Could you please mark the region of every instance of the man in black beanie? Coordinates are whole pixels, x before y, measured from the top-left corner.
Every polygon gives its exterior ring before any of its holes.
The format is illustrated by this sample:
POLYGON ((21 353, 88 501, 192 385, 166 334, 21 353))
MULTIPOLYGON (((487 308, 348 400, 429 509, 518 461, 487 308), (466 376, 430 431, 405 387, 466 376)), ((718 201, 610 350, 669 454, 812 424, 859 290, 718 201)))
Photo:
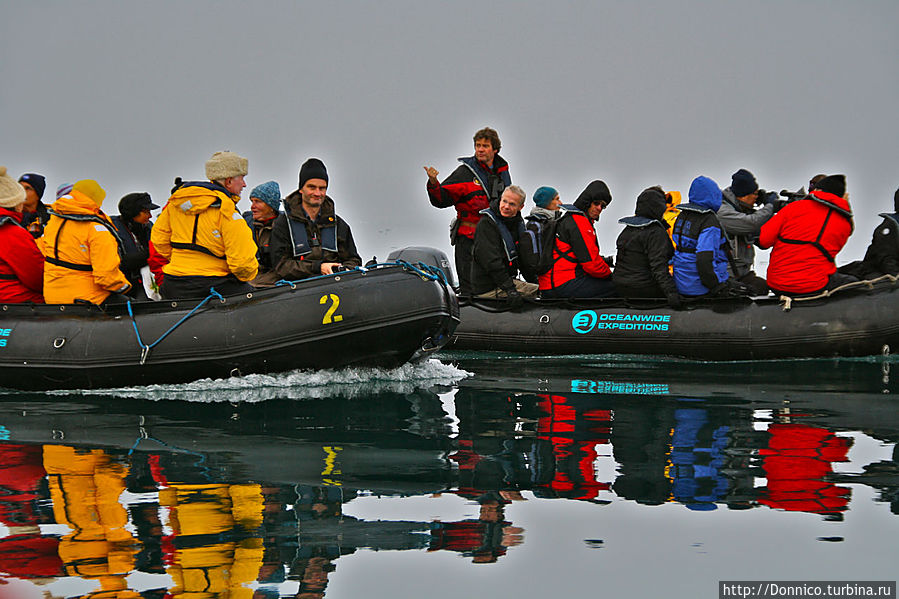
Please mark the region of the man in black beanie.
POLYGON ((722 202, 717 214, 719 221, 727 235, 733 260, 728 268, 730 277, 750 287, 755 295, 768 295, 767 281, 754 272, 754 248, 761 226, 774 215, 778 194, 774 192, 766 192, 760 189, 753 174, 745 169, 740 169, 732 175, 732 185, 722 190, 722 202))
POLYGON ((18 181, 26 191, 26 199, 23 208, 21 226, 28 230, 35 239, 42 236, 44 227, 48 221, 50 216, 47 207, 41 201, 46 185, 45 177, 36 173, 24 173, 18 181))
POLYGON ((309 158, 300 168, 298 189, 284 199, 286 210, 277 217, 273 225, 270 248, 277 278, 288 280, 298 280, 310 277, 332 274, 338 270, 355 268, 363 264, 355 245, 349 225, 336 214, 334 202, 326 193, 329 181, 327 170, 322 161, 316 158, 309 158))

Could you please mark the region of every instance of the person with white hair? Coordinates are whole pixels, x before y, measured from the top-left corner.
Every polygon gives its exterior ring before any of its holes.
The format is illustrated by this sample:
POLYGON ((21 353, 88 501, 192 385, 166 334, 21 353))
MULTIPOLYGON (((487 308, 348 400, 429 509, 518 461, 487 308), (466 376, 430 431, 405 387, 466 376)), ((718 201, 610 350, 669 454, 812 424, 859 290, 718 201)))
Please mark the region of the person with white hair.
POLYGON ((164 276, 160 291, 165 299, 206 297, 212 289, 225 296, 252 292, 254 288, 249 283, 258 273, 257 249, 252 233, 236 206, 245 185, 244 177, 248 172, 248 160, 230 151, 217 152, 206 162, 205 169, 208 182, 182 182, 173 192, 152 229, 151 241, 156 252, 169 262, 163 268, 164 276))

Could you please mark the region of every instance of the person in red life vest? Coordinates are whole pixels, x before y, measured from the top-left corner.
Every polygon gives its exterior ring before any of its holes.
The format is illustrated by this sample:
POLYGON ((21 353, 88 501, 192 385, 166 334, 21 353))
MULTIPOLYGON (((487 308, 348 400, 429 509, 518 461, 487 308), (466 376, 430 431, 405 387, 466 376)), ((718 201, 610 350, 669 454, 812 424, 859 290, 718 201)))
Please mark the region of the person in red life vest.
POLYGON ((31 234, 22 225, 22 212, 26 199, 26 192, 22 185, 6 175, 6 167, 0 165, 0 303, 23 303, 27 302, 44 303, 42 292, 43 284, 44 258, 31 234))
POLYGON ((570 298, 611 297, 617 294, 611 278, 612 272, 609 260, 599 255, 599 246, 594 225, 612 199, 607 185, 602 180, 595 180, 588 185, 575 201, 573 206, 565 206, 566 212, 559 222, 553 253, 553 267, 539 277, 540 296, 550 298, 570 298))
POLYGON ((759 244, 763 249, 772 248, 767 274, 768 285, 775 294, 798 295, 810 295, 856 280, 853 276, 837 272, 835 261, 837 253, 843 248, 854 228, 844 175, 830 175, 817 182, 814 190, 805 198, 789 203, 762 226, 759 237, 759 244))
POLYGON ((428 176, 427 189, 430 203, 437 208, 455 207, 456 217, 451 228, 451 241, 454 246, 455 266, 460 285, 459 292, 463 295, 470 295, 471 255, 475 231, 481 216, 480 212, 488 207, 491 201, 498 201, 504 189, 512 184, 507 162, 498 154, 502 145, 496 131, 488 127, 476 132, 473 137, 475 156, 457 158, 461 164, 441 183, 438 179, 439 171, 432 166, 423 167, 428 176))

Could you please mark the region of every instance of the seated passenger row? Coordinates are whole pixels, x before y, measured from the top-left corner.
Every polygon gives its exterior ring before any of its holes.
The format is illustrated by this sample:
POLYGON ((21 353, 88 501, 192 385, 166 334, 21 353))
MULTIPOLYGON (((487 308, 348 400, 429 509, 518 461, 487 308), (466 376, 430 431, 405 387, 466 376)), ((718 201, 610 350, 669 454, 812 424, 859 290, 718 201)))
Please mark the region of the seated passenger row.
MULTIPOLYGON (((483 210, 474 235, 470 281, 474 297, 507 299, 514 306, 527 297, 591 298, 591 297, 665 298, 671 307, 680 308, 683 298, 768 294, 769 290, 779 295, 813 295, 858 279, 855 275, 899 274, 899 243, 895 243, 899 220, 896 214, 884 215, 885 225, 878 229, 864 261, 837 270, 835 259, 854 229, 844 175, 818 175, 810 181, 810 192, 766 192, 760 189, 751 173, 742 169, 733 174, 732 185, 722 191, 715 181, 702 175, 691 183, 687 203, 680 204, 678 192, 666 192, 659 186, 647 188, 637 198, 635 214, 619 220, 624 227, 617 240, 617 260, 601 256, 594 225, 612 199, 607 185, 599 180, 591 182, 572 205, 562 205, 555 188, 541 187, 534 194, 535 206, 526 220, 520 216, 526 194, 519 186, 506 187, 499 199, 483 210), (754 246, 772 249, 766 280, 753 272, 754 246), (891 262, 884 261, 882 254, 891 255, 891 262), (891 234, 892 245, 883 240, 891 234)), ((899 190, 894 205, 899 213, 899 190)))

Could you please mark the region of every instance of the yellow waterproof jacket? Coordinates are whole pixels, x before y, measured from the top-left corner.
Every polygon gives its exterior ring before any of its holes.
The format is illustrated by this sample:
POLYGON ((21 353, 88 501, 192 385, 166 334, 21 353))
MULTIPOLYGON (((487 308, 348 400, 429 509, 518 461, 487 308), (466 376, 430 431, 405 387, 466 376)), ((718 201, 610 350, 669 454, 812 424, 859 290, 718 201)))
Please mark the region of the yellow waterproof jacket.
POLYGON ((248 281, 256 277, 258 271, 257 250, 251 229, 236 208, 237 196, 231 196, 221 187, 213 183, 194 182, 185 184, 172 195, 153 227, 151 240, 155 250, 170 262, 162 268, 164 273, 179 276, 225 276, 232 274, 241 281, 248 281))
POLYGON ((44 297, 47 304, 73 303, 75 299, 82 299, 99 305, 113 292, 123 292, 130 287, 128 280, 119 269, 120 259, 117 239, 110 229, 112 225, 110 220, 88 196, 73 190, 68 196, 63 196, 50 207, 51 215, 42 237, 38 239, 38 245, 46 260, 44 271, 44 297), (64 216, 88 220, 73 220, 64 216))

